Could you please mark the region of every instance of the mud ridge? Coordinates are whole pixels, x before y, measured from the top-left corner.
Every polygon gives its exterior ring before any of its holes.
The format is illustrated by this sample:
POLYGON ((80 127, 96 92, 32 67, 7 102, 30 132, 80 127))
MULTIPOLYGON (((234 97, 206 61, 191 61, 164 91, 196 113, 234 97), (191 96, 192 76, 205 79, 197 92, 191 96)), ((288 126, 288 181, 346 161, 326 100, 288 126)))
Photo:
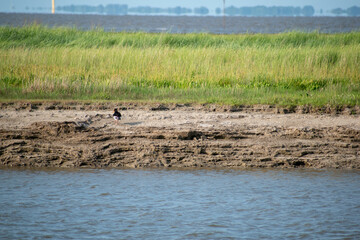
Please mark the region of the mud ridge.
POLYGON ((131 109, 155 111, 162 111, 175 110, 179 109, 189 111, 195 111, 230 112, 244 112, 249 113, 253 112, 264 113, 272 113, 289 114, 293 113, 302 114, 325 114, 356 115, 360 115, 360 106, 324 106, 320 107, 307 105, 303 106, 298 106, 282 107, 270 105, 228 105, 206 104, 177 104, 173 103, 169 104, 124 102, 92 102, 70 101, 9 101, 7 102, 0 102, 0 109, 7 110, 18 110, 16 111, 27 110, 31 111, 40 110, 75 110, 82 111, 105 110, 121 106, 119 110, 129 110, 131 109))
POLYGON ((122 111, 124 119, 116 125, 111 116, 111 106, 101 110, 78 110, 79 105, 75 105, 75 109, 44 105, 34 107, 32 104, 21 109, 7 108, 1 113, 0 124, 0 167, 11 167, 105 168, 112 167, 143 168, 200 168, 267 168, 360 169, 360 122, 358 116, 326 116, 294 114, 277 114, 265 113, 247 114, 237 111, 218 112, 214 111, 203 112, 189 109, 181 110, 187 106, 176 106, 181 109, 173 110, 168 106, 159 106, 153 109, 135 110, 124 107, 122 111))

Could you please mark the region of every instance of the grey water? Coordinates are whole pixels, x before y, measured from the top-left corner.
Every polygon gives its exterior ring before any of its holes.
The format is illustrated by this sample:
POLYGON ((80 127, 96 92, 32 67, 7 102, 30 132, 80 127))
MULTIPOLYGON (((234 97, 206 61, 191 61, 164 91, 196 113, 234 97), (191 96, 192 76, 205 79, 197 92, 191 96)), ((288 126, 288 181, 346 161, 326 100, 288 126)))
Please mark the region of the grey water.
POLYGON ((98 28, 108 31, 113 31, 118 32, 122 31, 135 32, 139 31, 148 32, 190 33, 201 32, 220 34, 257 33, 277 33, 293 31, 300 31, 309 32, 316 31, 326 33, 335 33, 356 31, 360 31, 360 17, 237 17, 195 16, 147 16, 135 15, 113 16, 107 15, 63 14, 40 14, 18 13, 0 13, 0 26, 21 26, 35 23, 46 25, 50 27, 59 26, 75 27, 81 29, 86 30, 98 28))
POLYGON ((257 170, 131 170, 127 169, 97 170, 26 170, 0 169, 0 239, 195 239, 360 239, 360 171, 257 170))

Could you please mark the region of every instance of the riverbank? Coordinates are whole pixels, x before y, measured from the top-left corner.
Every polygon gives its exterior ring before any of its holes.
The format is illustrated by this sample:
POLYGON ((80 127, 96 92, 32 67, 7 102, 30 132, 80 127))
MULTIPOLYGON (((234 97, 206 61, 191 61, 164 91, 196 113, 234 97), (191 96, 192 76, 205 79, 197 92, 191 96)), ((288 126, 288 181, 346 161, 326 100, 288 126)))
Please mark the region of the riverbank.
POLYGON ((338 109, 325 108, 319 109, 301 107, 290 109, 267 106, 235 106, 176 104, 161 105, 156 104, 122 103, 40 102, 5 102, 0 105, 1 110, 0 117, 0 167, 42 167, 75 168, 83 167, 96 168, 122 167, 133 168, 190 168, 194 167, 213 168, 265 168, 360 169, 360 111, 358 107, 338 109), (124 117, 117 126, 111 116, 113 107, 118 107, 124 117))

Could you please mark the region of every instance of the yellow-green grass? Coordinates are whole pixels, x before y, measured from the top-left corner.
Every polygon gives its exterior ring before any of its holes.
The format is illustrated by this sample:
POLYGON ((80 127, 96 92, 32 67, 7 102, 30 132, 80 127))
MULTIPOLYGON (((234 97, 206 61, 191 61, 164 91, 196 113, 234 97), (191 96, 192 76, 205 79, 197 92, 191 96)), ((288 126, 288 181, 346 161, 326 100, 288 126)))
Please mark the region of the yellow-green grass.
POLYGON ((91 100, 151 101, 160 102, 204 102, 232 104, 322 105, 360 105, 360 33, 325 34, 317 33, 300 33, 223 35, 199 34, 185 34, 115 33, 98 30, 88 31, 66 28, 58 28, 52 29, 40 26, 27 26, 20 28, 0 27, 0 99, 58 99, 91 100))

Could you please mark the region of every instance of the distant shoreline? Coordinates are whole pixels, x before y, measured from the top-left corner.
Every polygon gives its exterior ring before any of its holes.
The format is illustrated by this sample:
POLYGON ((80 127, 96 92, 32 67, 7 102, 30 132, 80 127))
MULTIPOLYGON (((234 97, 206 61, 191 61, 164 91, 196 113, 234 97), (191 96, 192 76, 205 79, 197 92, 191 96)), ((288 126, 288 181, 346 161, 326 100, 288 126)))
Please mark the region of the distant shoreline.
MULTIPOLYGON (((72 12, 58 11, 53 14, 49 11, 45 11, 41 12, 21 11, 16 12, 14 11, 0 11, 0 14, 27 14, 34 15, 38 14, 55 15, 87 15, 94 16, 92 15, 105 16, 146 16, 153 17, 151 16, 170 17, 210 17, 223 18, 224 15, 214 14, 207 14, 207 15, 191 13, 177 14, 154 13, 149 14, 141 13, 114 14, 98 13, 92 13, 90 12, 86 13, 76 12, 72 12)), ((247 16, 233 15, 229 15, 225 14, 226 18, 238 17, 243 18, 241 17, 250 18, 283 18, 281 17, 299 18, 303 17, 308 18, 328 17, 335 18, 341 18, 345 17, 352 18, 360 18, 360 16, 351 16, 343 14, 341 15, 330 14, 326 15, 325 14, 319 15, 321 14, 310 16, 247 16)))
MULTIPOLYGON (((224 10, 223 5, 211 8, 199 5, 199 6, 188 7, 184 6, 160 7, 146 5, 132 6, 125 4, 106 4, 88 5, 84 4, 78 5, 70 4, 72 5, 59 5, 55 6, 55 13, 66 14, 70 13, 81 14, 115 15, 125 15, 174 16, 237 16, 258 17, 267 16, 271 17, 286 16, 336 16, 360 16, 360 8, 356 5, 346 8, 336 8, 324 10, 321 8, 316 9, 311 5, 307 5, 302 7, 298 6, 266 6, 262 5, 252 6, 242 6, 226 5, 224 10)), ((42 7, 34 8, 26 7, 22 10, 16 9, 1 11, 8 13, 28 13, 32 14, 45 13, 51 13, 52 9, 42 7)))

